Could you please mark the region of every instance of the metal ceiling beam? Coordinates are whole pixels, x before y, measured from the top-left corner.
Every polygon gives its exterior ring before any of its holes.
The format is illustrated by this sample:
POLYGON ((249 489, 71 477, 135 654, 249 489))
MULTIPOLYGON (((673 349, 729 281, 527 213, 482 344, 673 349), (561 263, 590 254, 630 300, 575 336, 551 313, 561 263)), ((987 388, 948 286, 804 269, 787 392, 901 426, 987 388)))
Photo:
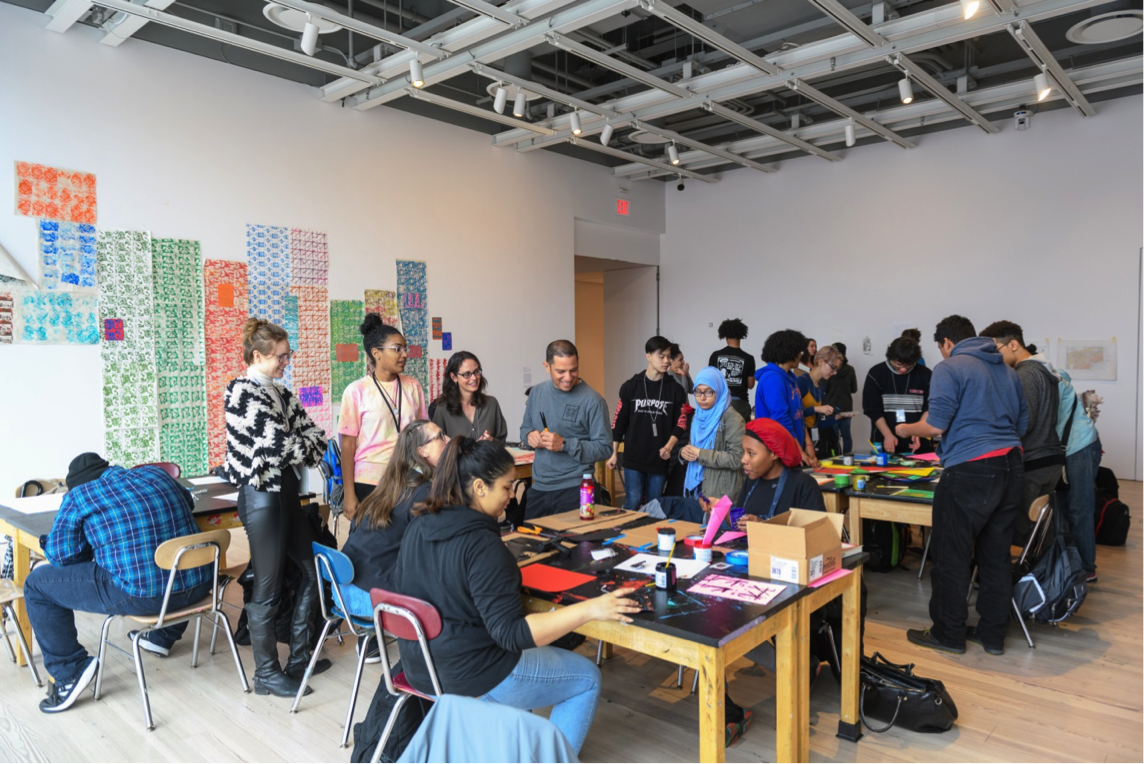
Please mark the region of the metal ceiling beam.
POLYGON ((933 95, 944 102, 971 122, 987 133, 996 133, 1000 130, 987 119, 917 65, 911 61, 903 53, 886 57, 887 62, 909 76, 914 81, 920 84, 933 95))
POLYGON ((515 13, 482 0, 447 0, 453 4, 472 11, 480 15, 494 19, 515 28, 528 24, 529 20, 515 13))
POLYGON ((548 99, 581 110, 608 118, 617 117, 616 113, 605 107, 594 104, 561 92, 527 79, 484 64, 477 63, 469 65, 473 72, 496 81, 507 83, 548 99))
POLYGON ((52 18, 45 27, 49 30, 62 33, 69 29, 89 12, 94 3, 90 0, 56 0, 44 13, 52 18))
POLYGON ((775 75, 780 69, 759 56, 708 27, 666 4, 661 0, 641 0, 640 5, 647 12, 686 32, 710 46, 743 63, 763 73, 775 75))
POLYGON ((552 33, 545 36, 546 40, 555 47, 569 52, 648 86, 677 97, 686 97, 691 95, 691 91, 661 79, 644 71, 619 61, 606 54, 571 40, 557 33, 552 33))
MULTIPOLYGON (((449 59, 434 62, 424 67, 425 83, 429 85, 446 80, 467 70, 470 63, 483 63, 504 58, 514 53, 532 48, 545 37, 545 32, 570 31, 589 25, 635 5, 636 0, 583 0, 564 10, 556 13, 541 22, 510 31, 492 40, 453 54, 449 59)), ((393 81, 372 89, 369 93, 351 98, 348 103, 358 110, 370 109, 404 96, 405 83, 393 81)))
POLYGON ((349 30, 396 47, 414 51, 435 60, 447 57, 449 53, 437 47, 386 30, 381 27, 363 22, 324 6, 304 0, 272 0, 275 4, 333 22, 349 30))
POLYGON ((842 103, 800 80, 792 80, 787 83, 790 89, 814 101, 820 105, 836 113, 851 119, 887 140, 903 148, 912 148, 914 144, 891 130, 877 123, 842 103))
POLYGON ((1065 72, 1056 59, 1032 29, 1028 22, 1022 20, 1010 24, 1008 28, 1011 35, 1038 67, 1054 80, 1070 105, 1083 116, 1094 116, 1095 110, 1065 72))
POLYGON ((492 110, 479 107, 414 88, 408 88, 406 95, 418 100, 493 121, 550 136, 554 131, 543 126, 534 124, 509 116, 499 114, 492 110))
POLYGON ((852 12, 836 0, 809 0, 809 2, 837 23, 864 41, 868 46, 880 46, 885 44, 886 40, 852 12))
POLYGON ((840 157, 799 138, 772 127, 752 118, 738 113, 712 101, 708 101, 703 105, 707 110, 725 119, 788 144, 809 153, 831 161, 838 161, 840 157))
POLYGON ((986 0, 995 13, 1000 16, 1008 14, 1016 14, 1017 10, 1016 3, 1012 0, 986 0))
POLYGON ((689 171, 681 167, 674 166, 617 149, 604 146, 595 141, 574 139, 569 142, 576 146, 648 166, 664 171, 672 175, 678 175, 707 183, 716 183, 717 179, 689 171))
MULTIPOLYGON (((482 16, 462 23, 432 35, 427 42, 440 49, 456 53, 505 31, 505 24, 495 19, 482 16)), ((361 70, 385 80, 408 70, 410 61, 419 56, 407 50, 388 56, 366 66, 361 70)), ((525 18, 534 19, 559 8, 569 5, 574 0, 514 0, 501 8, 525 18)), ((326 102, 336 102, 354 95, 366 88, 359 81, 347 78, 342 78, 320 88, 320 98, 326 102)), ((444 16, 452 15, 453 11, 444 16)))
MULTIPOLYGON (((1013 18, 979 14, 969 21, 963 20, 959 3, 951 3, 928 12, 901 17, 878 26, 877 30, 887 41, 885 46, 855 48, 854 36, 846 34, 802 46, 773 57, 773 62, 784 70, 777 75, 760 75, 745 65, 735 65, 694 78, 687 83, 695 95, 679 100, 657 91, 644 91, 614 101, 609 106, 621 116, 614 126, 618 128, 636 119, 647 121, 701 107, 707 100, 719 102, 753 95, 785 87, 790 78, 805 80, 860 68, 882 62, 885 56, 898 52, 916 52, 987 34, 1006 30, 1013 18)), ((1020 20, 1031 21, 1052 18, 1103 4, 1106 0, 1033 0, 1015 11, 1020 20)), ((548 138, 532 139, 529 133, 510 131, 497 135, 494 140, 498 144, 524 142, 519 149, 552 140, 548 138)), ((554 138, 558 141, 566 137, 567 118, 558 117, 548 125, 561 131, 554 138)))
POLYGON ((327 61, 229 32, 153 9, 134 4, 128 0, 95 0, 94 4, 113 10, 144 18, 148 21, 184 31, 292 63, 325 72, 332 75, 357 78, 369 85, 378 85, 382 82, 379 78, 327 61))
POLYGON ((776 168, 760 164, 730 151, 723 147, 718 147, 688 138, 681 134, 667 129, 637 124, 638 128, 655 135, 672 140, 674 142, 742 166, 757 170, 766 173, 776 173, 776 168))
MULTIPOLYGON (((130 38, 140 29, 148 23, 146 19, 136 16, 128 16, 124 14, 116 14, 103 23, 101 27, 105 32, 104 36, 99 40, 100 44, 117 47, 130 38)), ((157 10, 166 10, 175 0, 147 0, 142 4, 157 10)))

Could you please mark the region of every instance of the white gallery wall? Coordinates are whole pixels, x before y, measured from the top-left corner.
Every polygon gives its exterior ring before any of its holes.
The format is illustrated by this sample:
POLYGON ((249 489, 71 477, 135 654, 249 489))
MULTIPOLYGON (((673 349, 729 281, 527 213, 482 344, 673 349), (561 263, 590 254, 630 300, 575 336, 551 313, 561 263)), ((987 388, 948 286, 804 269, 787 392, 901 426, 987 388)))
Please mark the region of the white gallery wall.
MULTIPOLYGON (((361 299, 364 288, 395 288, 395 259, 422 259, 428 262, 429 310, 454 334, 454 347, 478 354, 515 437, 523 413, 525 368, 539 381, 545 346, 551 339, 574 337, 574 255, 577 220, 657 234, 663 232, 663 189, 659 183, 629 184, 630 217, 614 215, 620 185, 606 168, 545 152, 521 154, 491 146, 489 136, 383 107, 361 113, 322 102, 307 87, 137 40, 112 49, 98 44, 95 31, 79 25, 63 36, 43 29, 44 15, 0 3, 0 172, 11 172, 17 159, 96 173, 99 229, 147 229, 153 236, 199 239, 204 258, 243 260, 246 223, 294 226, 329 233, 331 299, 361 299)), ((70 458, 83 450, 102 450, 101 366, 98 347, 17 345, 0 347, 0 492, 28 478, 63 476, 70 458)), ((0 182, 0 243, 35 274, 36 221, 14 215, 13 182, 0 182)), ((436 340, 431 342, 433 356, 444 357, 436 340)))
MULTIPOLYGON (((1105 398, 1099 423, 1107 464, 1123 478, 1140 479, 1138 356, 1142 208, 1141 97, 1132 97, 1096 104, 1097 115, 1087 119, 1068 109, 1035 115, 1030 131, 1016 132, 1010 118, 997 123, 1002 132, 991 136, 971 127, 917 137, 917 147, 906 151, 889 144, 837 149, 845 159, 835 164, 810 157, 786 162, 771 176, 744 169, 726 173, 718 184, 688 184, 684 192, 666 191, 667 229, 661 248, 663 330, 681 344, 695 371, 720 344, 715 331, 722 318, 740 316, 751 328, 743 347, 757 357, 766 336, 777 328, 797 328, 822 343, 845 341, 861 385, 870 366, 883 360, 885 349, 904 323, 922 328, 924 355, 931 366, 941 359, 931 335, 936 322, 953 312, 969 316, 979 330, 999 318, 1022 324, 1027 341, 1041 345, 1047 337, 1055 364, 1058 339, 1117 339, 1117 381, 1078 381, 1078 389, 1094 389, 1105 398), (870 337, 871 352, 863 353, 863 338, 870 337)), ((870 420, 855 419, 855 441, 865 443, 870 420)))

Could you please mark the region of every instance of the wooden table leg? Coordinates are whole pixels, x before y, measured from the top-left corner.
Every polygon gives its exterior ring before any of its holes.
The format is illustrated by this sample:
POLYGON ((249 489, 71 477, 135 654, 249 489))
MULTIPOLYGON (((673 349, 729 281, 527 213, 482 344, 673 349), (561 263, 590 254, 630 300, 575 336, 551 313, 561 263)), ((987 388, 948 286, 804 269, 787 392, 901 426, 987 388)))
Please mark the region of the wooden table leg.
POLYGON ((780 615, 784 622, 776 636, 776 762, 797 762, 806 761, 808 757, 809 721, 809 700, 807 690, 809 671, 809 649, 807 629, 799 626, 804 622, 809 623, 809 613, 804 613, 800 604, 783 610, 780 615))
MULTIPOLYGON (((23 544, 21 535, 17 533, 12 536, 13 562, 14 569, 13 580, 16 585, 22 589, 28 575, 30 563, 30 549, 23 544)), ((35 644, 33 640, 33 632, 27 612, 25 600, 21 597, 14 602, 18 626, 31 650, 35 650, 35 644)), ((26 666, 27 662, 22 651, 17 649, 17 665, 26 666)))
POLYGON ((841 705, 838 737, 853 741, 859 740, 862 736, 861 725, 859 717, 861 640, 860 609, 861 583, 862 567, 857 567, 849 577, 849 581, 843 593, 842 645, 841 666, 841 705))
POLYGON ((851 497, 849 504, 848 515, 847 519, 850 543, 857 545, 862 545, 861 497, 851 497))
POLYGON ((725 762, 725 658, 722 648, 703 648, 700 653, 699 683, 700 739, 699 762, 725 762))

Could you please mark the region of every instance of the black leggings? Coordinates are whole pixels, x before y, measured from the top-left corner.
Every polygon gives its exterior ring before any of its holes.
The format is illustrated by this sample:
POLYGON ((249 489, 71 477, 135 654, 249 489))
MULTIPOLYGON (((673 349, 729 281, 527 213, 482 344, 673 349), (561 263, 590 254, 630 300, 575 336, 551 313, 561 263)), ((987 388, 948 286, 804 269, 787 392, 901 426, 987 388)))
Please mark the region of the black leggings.
POLYGON ((283 566, 287 557, 301 569, 304 587, 317 586, 312 545, 314 538, 313 530, 300 505, 298 480, 292 468, 283 471, 281 491, 277 493, 263 492, 246 485, 240 489, 237 511, 248 536, 254 579, 251 603, 265 606, 277 606, 281 595, 283 566))

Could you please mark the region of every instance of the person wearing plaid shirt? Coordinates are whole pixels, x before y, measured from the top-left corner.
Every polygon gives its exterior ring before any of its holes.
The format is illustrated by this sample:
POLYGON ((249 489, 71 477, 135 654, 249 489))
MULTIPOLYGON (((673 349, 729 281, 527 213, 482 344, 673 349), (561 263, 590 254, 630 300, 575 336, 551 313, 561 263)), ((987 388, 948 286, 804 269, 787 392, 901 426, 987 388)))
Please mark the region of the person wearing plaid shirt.
MULTIPOLYGON (((129 470, 111 466, 95 453, 83 453, 72 461, 67 479, 68 489, 49 535, 40 540, 49 564, 42 564, 31 570, 24 587, 28 615, 43 654, 45 668, 54 679, 40 710, 51 714, 70 707, 94 677, 98 661, 78 642, 74 613, 78 611, 125 615, 155 615, 161 608, 169 574, 153 562, 156 548, 171 539, 200 532, 192 514, 193 501, 188 491, 159 467, 144 466, 129 470)), ((207 567, 177 572, 169 609, 183 609, 208 596, 212 588, 207 567)), ((184 623, 152 632, 139 641, 142 648, 164 657, 188 626, 184 623)))

